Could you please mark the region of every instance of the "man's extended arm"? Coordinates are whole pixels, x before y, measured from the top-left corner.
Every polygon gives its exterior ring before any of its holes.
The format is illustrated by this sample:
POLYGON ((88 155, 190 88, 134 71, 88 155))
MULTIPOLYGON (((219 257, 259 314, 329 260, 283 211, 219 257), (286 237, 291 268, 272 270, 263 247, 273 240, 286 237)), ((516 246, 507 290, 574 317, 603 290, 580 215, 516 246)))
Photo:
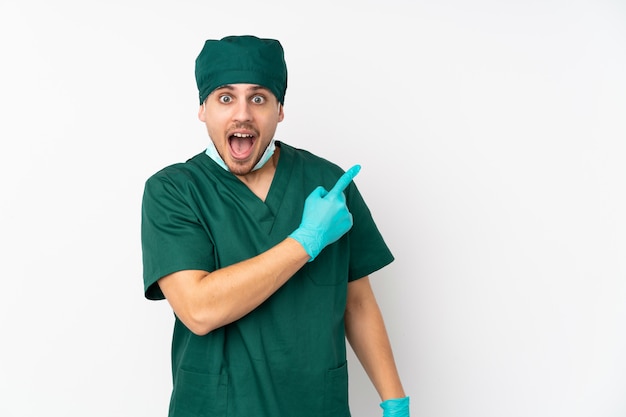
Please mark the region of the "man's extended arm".
POLYGON ((396 399, 406 397, 404 392, 396 366, 391 346, 382 316, 369 281, 369 276, 348 283, 348 294, 345 320, 346 336, 352 348, 382 400, 396 399))
POLYGON ((158 282, 161 289, 178 318, 195 334, 204 335, 217 328, 241 318, 259 305, 277 290, 311 258, 300 243, 290 237, 276 246, 255 257, 210 273, 206 271, 192 270, 180 271, 161 278, 158 282))

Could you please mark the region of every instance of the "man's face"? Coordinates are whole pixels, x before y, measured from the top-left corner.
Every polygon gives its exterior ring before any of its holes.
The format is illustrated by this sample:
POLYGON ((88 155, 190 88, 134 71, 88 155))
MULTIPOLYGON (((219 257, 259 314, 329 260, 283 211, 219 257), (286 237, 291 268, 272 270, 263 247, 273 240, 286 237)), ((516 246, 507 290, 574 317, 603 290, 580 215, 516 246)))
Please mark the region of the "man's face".
POLYGON ((205 123, 209 135, 222 159, 233 174, 240 175, 247 175, 260 159, 275 133, 278 123, 282 121, 284 117, 283 108, 271 91, 258 85, 250 84, 230 84, 218 88, 211 93, 200 107, 198 116, 201 121, 205 123))

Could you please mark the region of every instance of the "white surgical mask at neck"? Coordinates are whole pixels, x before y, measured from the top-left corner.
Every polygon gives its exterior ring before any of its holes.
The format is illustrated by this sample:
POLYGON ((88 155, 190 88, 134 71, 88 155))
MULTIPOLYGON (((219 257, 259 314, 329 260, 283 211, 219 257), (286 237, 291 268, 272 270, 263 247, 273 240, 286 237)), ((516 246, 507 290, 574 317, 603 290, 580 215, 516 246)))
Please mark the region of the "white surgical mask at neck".
MULTIPOLYGON (((210 158, 226 171, 230 171, 225 163, 218 153, 213 141, 209 141, 209 144, 205 152, 210 158)), ((276 140, 272 139, 266 148, 260 160, 254 167, 252 171, 258 170, 259 169, 266 164, 273 154, 275 150, 275 141, 276 140)))

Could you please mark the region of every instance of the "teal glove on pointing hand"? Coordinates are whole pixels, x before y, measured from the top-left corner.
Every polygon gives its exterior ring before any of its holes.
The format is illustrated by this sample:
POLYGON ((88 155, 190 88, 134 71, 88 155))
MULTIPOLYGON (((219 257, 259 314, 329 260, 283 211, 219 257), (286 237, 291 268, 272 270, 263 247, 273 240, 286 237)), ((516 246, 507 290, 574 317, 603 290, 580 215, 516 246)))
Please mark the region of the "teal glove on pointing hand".
POLYGON ((394 399, 390 399, 383 402, 380 405, 383 410, 383 417, 409 417, 409 397, 403 397, 405 398, 394 399))
POLYGON ((298 228, 289 236, 299 242, 310 256, 309 262, 315 259, 326 246, 336 241, 352 227, 353 221, 352 216, 347 207, 343 192, 360 170, 360 165, 355 165, 342 175, 330 191, 326 191, 322 186, 318 187, 306 198, 301 222, 298 228))

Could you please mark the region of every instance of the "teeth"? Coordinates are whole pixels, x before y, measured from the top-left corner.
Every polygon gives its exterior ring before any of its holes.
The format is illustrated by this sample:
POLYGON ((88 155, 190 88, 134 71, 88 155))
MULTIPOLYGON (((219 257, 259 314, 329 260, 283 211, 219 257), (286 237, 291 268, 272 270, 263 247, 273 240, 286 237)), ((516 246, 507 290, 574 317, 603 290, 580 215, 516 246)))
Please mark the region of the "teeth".
POLYGON ((235 133, 234 132, 233 136, 243 138, 250 138, 253 136, 249 134, 235 133))

